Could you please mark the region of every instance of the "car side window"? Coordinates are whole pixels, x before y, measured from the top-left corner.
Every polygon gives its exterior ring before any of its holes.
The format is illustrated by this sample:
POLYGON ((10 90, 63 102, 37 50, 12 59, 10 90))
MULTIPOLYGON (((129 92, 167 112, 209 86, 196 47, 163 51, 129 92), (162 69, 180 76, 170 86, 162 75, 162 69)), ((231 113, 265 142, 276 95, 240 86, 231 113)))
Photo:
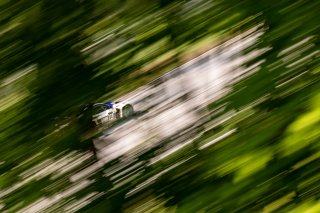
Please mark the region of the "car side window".
POLYGON ((106 110, 107 108, 103 106, 95 106, 93 110, 93 114, 98 114, 106 110))

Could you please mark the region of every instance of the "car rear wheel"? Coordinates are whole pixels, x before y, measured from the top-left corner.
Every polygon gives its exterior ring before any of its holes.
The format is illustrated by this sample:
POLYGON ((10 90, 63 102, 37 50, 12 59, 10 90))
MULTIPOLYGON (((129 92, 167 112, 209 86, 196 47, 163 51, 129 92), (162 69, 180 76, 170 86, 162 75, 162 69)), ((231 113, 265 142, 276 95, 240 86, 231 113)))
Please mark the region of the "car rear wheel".
POLYGON ((126 118, 127 118, 133 115, 134 112, 133 107, 134 106, 127 104, 129 105, 125 105, 123 108, 123 117, 126 118))

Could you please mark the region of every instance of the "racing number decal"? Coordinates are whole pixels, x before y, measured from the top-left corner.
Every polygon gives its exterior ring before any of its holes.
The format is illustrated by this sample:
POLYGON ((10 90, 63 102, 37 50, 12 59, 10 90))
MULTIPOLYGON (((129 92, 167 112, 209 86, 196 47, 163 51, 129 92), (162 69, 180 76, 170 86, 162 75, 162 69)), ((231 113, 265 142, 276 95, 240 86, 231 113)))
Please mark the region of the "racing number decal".
POLYGON ((106 117, 102 118, 102 122, 106 122, 113 119, 113 114, 108 114, 106 117))

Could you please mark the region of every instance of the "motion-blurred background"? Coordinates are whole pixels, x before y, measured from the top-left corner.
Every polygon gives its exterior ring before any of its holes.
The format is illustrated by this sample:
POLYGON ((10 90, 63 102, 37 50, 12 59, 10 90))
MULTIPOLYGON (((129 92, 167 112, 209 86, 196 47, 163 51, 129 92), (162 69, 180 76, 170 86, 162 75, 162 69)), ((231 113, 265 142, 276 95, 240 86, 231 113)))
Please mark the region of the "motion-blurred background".
POLYGON ((0 212, 230 212, 320 212, 319 196, 320 192, 320 105, 319 22, 320 1, 314 0, 171 0, 53 0, 0 0, 0 212), (79 116, 87 103, 121 100, 132 102, 137 116, 105 128, 92 128, 89 116, 79 116))

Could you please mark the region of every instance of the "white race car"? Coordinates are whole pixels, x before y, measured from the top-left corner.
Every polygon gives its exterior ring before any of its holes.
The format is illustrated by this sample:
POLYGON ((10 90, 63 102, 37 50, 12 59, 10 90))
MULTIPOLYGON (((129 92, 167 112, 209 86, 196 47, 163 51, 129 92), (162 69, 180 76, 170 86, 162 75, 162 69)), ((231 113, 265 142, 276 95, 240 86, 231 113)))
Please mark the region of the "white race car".
POLYGON ((99 125, 117 120, 121 118, 127 118, 133 115, 134 111, 133 106, 130 104, 123 102, 107 102, 105 103, 97 103, 93 105, 93 114, 92 119, 96 125, 99 125))

